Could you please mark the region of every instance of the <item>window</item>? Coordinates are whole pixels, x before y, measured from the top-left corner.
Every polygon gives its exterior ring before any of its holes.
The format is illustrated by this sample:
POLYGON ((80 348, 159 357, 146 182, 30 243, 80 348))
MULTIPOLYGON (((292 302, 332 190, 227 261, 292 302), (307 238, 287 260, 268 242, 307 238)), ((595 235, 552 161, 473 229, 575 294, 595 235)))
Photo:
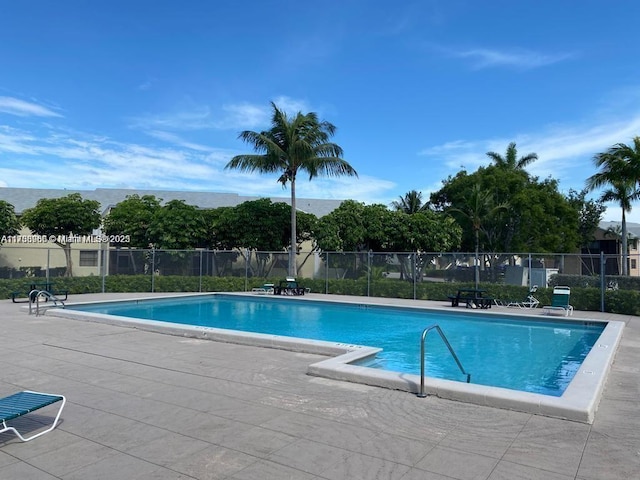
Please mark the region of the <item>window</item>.
POLYGON ((637 267, 637 259, 632 259, 630 260, 631 268, 632 269, 636 269, 637 267))
POLYGON ((80 253, 79 266, 94 267, 98 266, 98 250, 82 250, 78 253, 80 253))

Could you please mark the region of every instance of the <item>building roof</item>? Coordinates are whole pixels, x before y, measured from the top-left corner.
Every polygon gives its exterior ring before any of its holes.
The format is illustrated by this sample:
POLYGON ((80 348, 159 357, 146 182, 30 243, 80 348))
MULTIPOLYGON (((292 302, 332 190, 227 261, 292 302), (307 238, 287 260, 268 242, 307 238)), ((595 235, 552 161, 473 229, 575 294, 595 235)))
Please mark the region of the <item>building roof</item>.
MULTIPOLYGON (((147 195, 152 195, 164 202, 175 200, 182 200, 188 204, 203 208, 215 208, 227 206, 233 207, 247 201, 253 201, 264 197, 244 196, 232 193, 181 191, 121 189, 97 188, 93 190, 39 189, 1 187, 0 192, 0 199, 12 204, 17 214, 36 205, 37 201, 43 198, 59 198, 74 193, 80 193, 84 199, 97 200, 100 204, 103 213, 130 195, 136 194, 140 196, 147 195)), ((313 214, 320 218, 336 209, 344 200, 296 198, 296 206, 297 210, 313 214)), ((269 197, 274 202, 281 202, 290 204, 290 197, 269 197)))
MULTIPOLYGON (((627 231, 630 238, 634 239, 636 238, 640 238, 640 223, 626 222, 627 231)), ((599 223, 599 228, 606 232, 610 228, 614 228, 621 226, 621 222, 617 221, 603 221, 599 223)))

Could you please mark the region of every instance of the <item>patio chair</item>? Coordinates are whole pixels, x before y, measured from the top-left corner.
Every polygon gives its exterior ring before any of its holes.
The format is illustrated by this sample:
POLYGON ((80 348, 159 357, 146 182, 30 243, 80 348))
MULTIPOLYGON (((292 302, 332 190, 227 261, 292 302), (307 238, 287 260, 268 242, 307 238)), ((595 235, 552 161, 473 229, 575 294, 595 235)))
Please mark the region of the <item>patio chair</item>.
POLYGON ((529 309, 533 308, 537 308, 540 302, 534 295, 538 288, 538 285, 533 285, 530 290, 528 295, 525 300, 521 301, 512 301, 507 303, 506 306, 508 307, 529 308, 529 309))
POLYGON ((22 442, 27 442, 53 430, 57 425, 66 401, 65 396, 31 391, 23 391, 0 399, 0 416, 1 424, 0 433, 10 431, 16 434, 22 442), (25 438, 14 426, 8 426, 6 422, 13 419, 23 416, 34 411, 58 402, 62 402, 53 422, 48 428, 25 438))
POLYGON ((273 294, 274 292, 274 284, 272 283, 265 283, 260 287, 256 287, 252 288, 252 293, 261 294, 273 294))
POLYGON ((565 316, 573 315, 573 306, 569 304, 570 296, 570 287, 566 286, 555 286, 553 292, 552 301, 552 305, 543 307, 543 313, 549 314, 554 313, 559 313, 565 316))

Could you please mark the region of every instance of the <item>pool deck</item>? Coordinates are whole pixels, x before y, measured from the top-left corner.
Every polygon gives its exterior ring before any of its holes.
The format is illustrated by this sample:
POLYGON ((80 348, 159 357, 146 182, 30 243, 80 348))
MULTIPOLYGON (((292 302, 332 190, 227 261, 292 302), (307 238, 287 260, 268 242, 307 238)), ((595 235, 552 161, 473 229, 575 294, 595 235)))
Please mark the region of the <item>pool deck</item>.
MULTIPOLYGON (((307 367, 325 356, 178 337, 118 326, 55 317, 27 315, 23 305, 0 301, 4 346, 1 354, 0 397, 25 389, 64 394, 68 399, 59 428, 29 443, 21 443, 10 433, 0 434, 0 478, 28 480, 33 479, 230 479, 279 480, 283 479, 522 480, 628 480, 639 478, 640 466, 640 318, 594 312, 575 312, 580 318, 620 320, 627 324, 593 425, 429 397, 422 399, 408 393, 306 375, 307 367)), ((68 302, 149 296, 143 294, 72 295, 68 302)), ((376 303, 443 307, 446 303, 388 299, 366 299, 376 303)), ((13 422, 29 430, 32 420, 51 419, 51 410, 42 410, 13 422)), ((509 309, 510 314, 531 313, 527 310, 509 309)))

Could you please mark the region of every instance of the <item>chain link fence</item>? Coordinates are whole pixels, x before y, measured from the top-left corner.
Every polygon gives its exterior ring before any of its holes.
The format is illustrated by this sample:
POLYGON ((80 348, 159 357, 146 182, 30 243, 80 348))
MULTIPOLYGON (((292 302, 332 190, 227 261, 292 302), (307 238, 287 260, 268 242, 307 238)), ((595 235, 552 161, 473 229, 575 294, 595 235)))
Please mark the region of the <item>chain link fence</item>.
MULTIPOLYGON (((589 290, 591 308, 599 295, 598 309, 604 310, 607 292, 617 291, 640 292, 640 262, 637 254, 628 257, 628 275, 621 276, 623 259, 620 255, 605 255, 601 253, 561 254, 463 252, 334 252, 300 251, 297 256, 298 281, 307 285, 316 293, 423 299, 440 299, 455 291, 457 284, 486 288, 496 297, 521 295, 535 285, 546 295, 544 290, 559 284, 589 290)), ((102 247, 95 249, 75 247, 71 249, 70 266, 64 251, 58 247, 27 247, 3 246, 0 250, 0 279, 12 280, 12 288, 17 288, 20 283, 52 282, 67 286, 75 292, 146 291, 192 291, 196 292, 233 290, 248 291, 267 282, 275 283, 288 277, 288 252, 262 252, 246 250, 221 251, 217 250, 172 250, 109 248, 102 247)))

